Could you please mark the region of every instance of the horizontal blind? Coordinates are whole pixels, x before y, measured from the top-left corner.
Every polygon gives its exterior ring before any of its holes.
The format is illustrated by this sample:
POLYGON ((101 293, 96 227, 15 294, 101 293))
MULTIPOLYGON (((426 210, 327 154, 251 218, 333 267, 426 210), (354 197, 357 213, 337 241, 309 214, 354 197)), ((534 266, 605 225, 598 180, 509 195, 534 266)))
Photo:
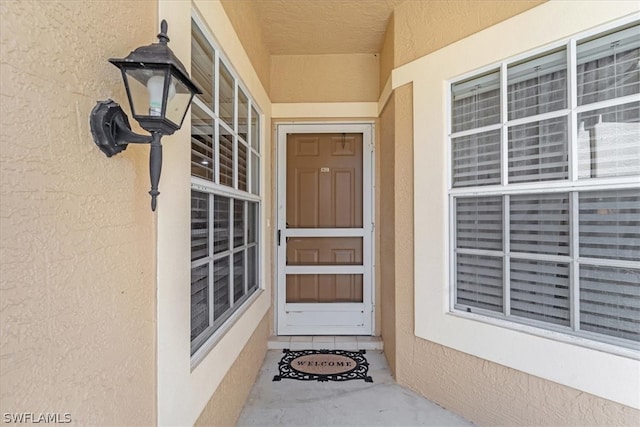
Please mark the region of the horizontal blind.
POLYGON ((511 315, 523 317, 560 325, 570 325, 569 275, 569 263, 546 262, 516 259, 512 258, 510 263, 511 293, 511 315))
POLYGON ((213 239, 214 253, 219 253, 228 250, 230 246, 229 240, 230 236, 230 199, 219 195, 214 195, 214 237, 213 239))
POLYGON ((627 339, 640 342, 640 269, 605 267, 580 265, 580 328, 584 330, 627 339))
POLYGON ((627 104, 585 112, 578 115, 578 166, 580 179, 602 177, 640 175, 640 101, 627 104))
POLYGON ((507 73, 508 83, 508 115, 510 121, 516 119, 563 109, 567 107, 567 75, 566 50, 561 50, 550 54, 510 66, 507 73))
POLYGON ((454 187, 474 186, 483 185, 500 184, 501 180, 501 164, 500 160, 501 148, 501 134, 500 130, 495 130, 456 138, 452 138, 452 143, 453 169, 452 174, 454 187))
POLYGON ((227 256, 214 261, 214 284, 213 288, 214 296, 214 320, 217 320, 224 315, 226 311, 230 308, 230 268, 229 264, 231 258, 227 256))
POLYGON ((568 179, 568 126, 566 117, 552 119, 510 127, 508 133, 508 156, 509 160, 508 167, 509 183, 568 179))
POLYGON ((248 141, 248 126, 249 108, 249 104, 248 97, 240 87, 238 87, 238 136, 244 140, 244 141, 248 141))
POLYGON ((210 116, 194 103, 191 106, 191 176, 197 176, 212 181, 214 180, 214 167, 215 163, 213 158, 214 136, 213 118, 210 116))
POLYGON ((251 179, 251 193, 256 195, 260 195, 260 167, 259 156, 252 152, 251 155, 251 176, 250 181, 251 179))
POLYGON ((640 261, 640 189, 629 189, 631 190, 584 192, 579 195, 579 257, 640 261))
POLYGON ((456 279, 457 283, 456 296, 456 304, 458 308, 473 307, 499 312, 503 312, 503 259, 499 257, 481 256, 465 254, 457 254, 456 259, 456 279))
POLYGON ((238 186, 238 190, 247 191, 247 146, 242 142, 238 139, 238 159, 237 170, 238 186))
POLYGON ((195 23, 192 20, 191 57, 191 80, 201 89, 202 93, 195 95, 206 105, 214 111, 214 105, 213 98, 215 81, 214 76, 214 49, 207 41, 205 36, 195 23))
POLYGON ((244 245, 245 231, 244 223, 245 207, 245 202, 241 200, 234 200, 234 247, 236 247, 244 245))
POLYGON ((235 101, 234 90, 235 86, 234 77, 222 61, 219 61, 219 116, 229 127, 234 128, 235 110, 235 101))
POLYGON ((570 234, 569 219, 569 193, 555 193, 548 194, 512 195, 510 199, 510 208, 509 212, 510 224, 510 252, 534 253, 554 255, 569 255, 570 234))
POLYGON ((238 302, 242 297, 245 293, 244 283, 245 275, 244 267, 245 255, 244 251, 240 251, 233 254, 234 274, 234 302, 238 302))
POLYGON ((502 196, 492 196, 488 197, 472 197, 456 198, 456 248, 464 248, 501 251, 503 249, 502 234, 503 227, 502 196))
POLYGON ((191 269, 191 338, 192 340, 204 331, 209 325, 209 291, 208 287, 209 271, 209 263, 191 269))
POLYGON ((219 126, 219 183, 233 188, 233 170, 234 164, 233 141, 233 135, 222 126, 219 126))
POLYGON ((191 261, 197 260, 209 256, 209 195, 201 192, 191 191, 191 261))
POLYGON ((487 75, 463 82, 452 85, 452 133, 500 123, 500 94, 499 83, 500 81, 499 72, 495 72, 487 75))
POLYGON ((640 25, 631 28, 578 44, 577 49, 577 83, 578 105, 583 105, 629 95, 640 93, 640 76, 638 72, 638 62, 640 58, 640 25))
POLYGON ((256 245, 250 246, 247 250, 248 257, 247 262, 247 287, 250 292, 258 287, 258 255, 257 257, 258 249, 256 245))

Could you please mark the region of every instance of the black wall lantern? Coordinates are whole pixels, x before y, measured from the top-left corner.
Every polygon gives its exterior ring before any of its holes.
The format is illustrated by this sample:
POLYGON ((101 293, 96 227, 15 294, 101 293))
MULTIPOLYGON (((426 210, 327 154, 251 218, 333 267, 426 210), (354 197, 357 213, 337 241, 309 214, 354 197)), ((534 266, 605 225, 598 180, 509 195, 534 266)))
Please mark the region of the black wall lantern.
POLYGON ((158 188, 162 163, 161 136, 172 134, 181 127, 194 94, 201 92, 191 80, 183 65, 167 45, 169 41, 167 34, 167 21, 161 20, 161 33, 157 35, 159 42, 138 48, 122 59, 112 58, 108 60, 121 70, 132 114, 142 127, 152 135, 139 135, 132 131, 126 115, 118 104, 111 100, 99 101, 92 111, 90 117, 91 131, 96 144, 109 158, 126 149, 129 143, 151 144, 150 155, 151 207, 154 212, 157 204, 158 188))

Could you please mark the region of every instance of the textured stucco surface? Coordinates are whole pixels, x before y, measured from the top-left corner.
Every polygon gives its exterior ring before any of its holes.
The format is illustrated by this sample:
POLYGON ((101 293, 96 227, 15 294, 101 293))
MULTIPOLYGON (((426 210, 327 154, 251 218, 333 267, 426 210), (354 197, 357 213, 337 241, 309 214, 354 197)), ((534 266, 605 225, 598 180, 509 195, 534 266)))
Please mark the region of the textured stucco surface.
POLYGON ((488 27, 545 2, 546 0, 439 0, 434 1, 408 0, 394 8, 395 45, 394 60, 395 67, 400 66, 488 27))
POLYGON ((386 25, 393 8, 405 0, 324 0, 320 1, 306 0, 225 0, 225 2, 240 2, 251 3, 256 10, 259 17, 266 43, 271 53, 275 55, 373 53, 379 52, 386 25))
POLYGON ((380 164, 378 175, 379 179, 380 205, 379 222, 379 241, 378 245, 380 253, 381 263, 379 261, 381 298, 379 304, 382 319, 381 330, 381 335, 384 342, 384 352, 391 370, 395 375, 396 367, 396 299, 395 295, 396 289, 395 264, 395 181, 395 123, 396 119, 395 100, 396 95, 392 94, 380 115, 380 138, 378 145, 380 164))
POLYGON ((261 82, 267 93, 269 92, 270 78, 270 52, 265 42, 262 26, 260 24, 262 18, 256 8, 252 6, 252 1, 224 0, 221 3, 229 19, 261 82))
POLYGON ((69 412, 74 423, 86 425, 151 425, 155 423, 155 298, 154 217, 148 204, 148 147, 134 146, 110 160, 95 147, 88 126, 89 114, 97 100, 110 97, 127 104, 119 71, 106 59, 127 54, 135 47, 153 42, 157 29, 156 1, 111 1, 108 6, 101 2, 1 0, 0 5, 0 282, 0 412, 69 412))
POLYGON ((441 405, 480 425, 555 425, 570 426, 638 425, 640 421, 640 411, 546 380, 418 338, 414 334, 414 311, 414 298, 413 171, 413 85, 407 84, 394 91, 396 113, 395 130, 395 259, 396 313, 396 380, 441 405))
POLYGON ((271 86, 270 98, 273 103, 328 102, 373 102, 378 100, 379 92, 379 56, 375 54, 337 54, 333 55, 275 55, 271 57, 271 86))
POLYGON ((380 51, 380 64, 379 87, 381 93, 386 83, 389 78, 394 67, 394 53, 395 31, 395 20, 392 15, 388 22, 388 24, 380 51))
POLYGON ((267 341, 269 334, 269 324, 268 315, 265 315, 236 360, 225 376, 196 422, 195 426, 231 426, 235 424, 260 370, 266 354, 267 341))

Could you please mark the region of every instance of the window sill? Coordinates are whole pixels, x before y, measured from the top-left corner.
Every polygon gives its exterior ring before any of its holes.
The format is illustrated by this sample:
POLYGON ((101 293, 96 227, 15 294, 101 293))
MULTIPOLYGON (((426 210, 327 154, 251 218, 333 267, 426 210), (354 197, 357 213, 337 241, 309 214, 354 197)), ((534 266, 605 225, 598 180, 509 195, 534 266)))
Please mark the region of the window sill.
POLYGON ((543 329, 537 327, 484 315, 476 313, 469 313, 457 310, 453 310, 445 314, 446 315, 483 323, 527 334, 538 337, 552 340, 614 355, 640 361, 640 344, 637 349, 628 348, 596 341, 555 331, 543 329))

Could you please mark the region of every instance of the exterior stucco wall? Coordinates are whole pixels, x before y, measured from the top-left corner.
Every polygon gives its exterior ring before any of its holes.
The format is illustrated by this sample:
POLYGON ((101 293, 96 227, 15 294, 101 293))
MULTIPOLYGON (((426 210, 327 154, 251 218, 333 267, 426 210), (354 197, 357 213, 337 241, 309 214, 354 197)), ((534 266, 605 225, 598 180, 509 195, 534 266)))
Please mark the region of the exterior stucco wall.
POLYGON ((87 425, 151 425, 156 422, 155 247, 155 216, 149 207, 148 146, 133 146, 109 159, 94 144, 89 128, 89 114, 97 101, 111 97, 128 109, 120 72, 106 60, 127 55, 133 48, 154 42, 158 30, 156 1, 112 1, 107 8, 103 2, 45 1, 5 1, 0 1, 0 213, 0 412, 69 413, 72 423, 87 425))
POLYGON ((393 17, 394 21, 395 35, 394 67, 398 67, 477 32, 545 2, 546 0, 473 0, 435 1, 408 0, 395 8, 393 17))
POLYGON ((262 320, 218 387, 196 422, 195 426, 230 426, 235 425, 241 411, 255 381, 260 368, 263 363, 266 352, 266 344, 269 334, 269 325, 268 314, 262 320))
MULTIPOLYGON (((209 343, 205 343, 196 362, 192 360, 190 352, 190 185, 191 177, 190 118, 188 114, 182 129, 167 139, 159 204, 157 257, 158 261, 158 371, 158 423, 162 425, 191 425, 196 422, 214 394, 222 389, 226 377, 247 345, 266 348, 266 339, 254 336, 270 306, 271 296, 271 276, 269 272, 271 264, 272 232, 267 214, 261 219, 261 248, 260 290, 230 319, 229 328, 214 335, 209 343)), ((268 125, 271 119, 271 103, 251 60, 219 0, 159 0, 159 15, 169 20, 172 50, 189 69, 191 53, 191 16, 194 11, 209 31, 228 61, 255 101, 262 115, 262 161, 261 190, 264 212, 271 206, 270 176, 267 168, 271 161, 270 151, 271 141, 268 125)), ((224 388, 224 395, 231 403, 227 414, 239 412, 246 394, 245 386, 231 380, 224 388)), ((261 367, 253 364, 248 370, 255 375, 261 367)))
MULTIPOLYGON (((446 223, 446 142, 446 114, 443 110, 447 79, 508 56, 504 51, 483 51, 472 44, 458 45, 458 51, 440 50, 394 71, 395 121, 395 215, 396 377, 399 383, 419 392, 428 398, 480 425, 637 425, 640 418, 640 412, 632 408, 559 383, 517 370, 417 336, 426 332, 444 341, 456 335, 485 348, 493 347, 497 344, 469 334, 469 327, 450 328, 440 319, 447 317, 446 280, 440 271, 447 272, 446 223), (474 59, 464 58, 462 52, 468 52, 474 59), (420 172, 411 167, 415 163, 422 168, 420 172)), ((568 34, 608 21, 631 11, 630 3, 618 2, 616 13, 611 2, 590 2, 581 6, 571 2, 551 2, 542 6, 547 12, 534 13, 486 36, 488 40, 495 42, 506 37, 512 55, 555 40, 547 27, 560 28, 568 34), (514 29, 522 30, 524 22, 538 29, 527 29, 528 41, 513 36, 514 29), (550 14, 556 16, 556 25, 542 18, 550 14), (575 17, 570 27, 562 17, 568 15, 575 17)), ((626 367, 627 377, 617 385, 627 390, 637 376, 637 364, 621 357, 618 364, 626 367)), ((567 370, 587 363, 582 357, 560 363, 567 370)), ((588 375, 595 378, 611 366, 602 364, 588 375)), ((518 344, 505 343, 506 329, 499 329, 504 339, 496 341, 512 348, 518 344)), ((538 350, 532 353, 533 358, 547 355, 538 350)), ((548 354, 553 358, 564 357, 559 353, 548 354)), ((627 396, 630 401, 637 397, 627 396)))
POLYGON ((389 365, 394 375, 396 370, 396 313, 395 242, 395 172, 395 124, 396 118, 395 97, 392 93, 380 116, 380 138, 377 145, 378 149, 379 165, 377 176, 377 187, 379 192, 378 235, 378 251, 379 260, 376 264, 379 271, 379 281, 380 295, 379 304, 381 315, 381 334, 384 344, 384 352, 389 365))
POLYGON ((256 11, 249 1, 227 0, 222 0, 221 2, 228 17, 233 26, 236 33, 253 66, 264 88, 269 92, 270 78, 270 52, 266 45, 260 28, 259 21, 256 11))
MULTIPOLYGON (((395 154, 395 224, 396 348, 396 380, 442 406, 480 425, 554 425, 573 426, 596 425, 636 425, 640 417, 640 411, 546 380, 416 337, 414 333, 414 311, 414 296, 413 172, 412 168, 413 162, 413 86, 409 84, 394 90, 396 111, 395 154)), ((389 353, 385 348, 385 353, 389 358, 389 353)))
POLYGON ((394 67, 394 53, 395 31, 395 19, 392 13, 388 22, 382 46, 380 52, 380 69, 379 90, 382 91, 388 80, 391 76, 391 73, 394 67))
POLYGON ((379 71, 380 63, 378 54, 329 54, 325 55, 272 55, 271 60, 271 83, 270 97, 272 102, 277 103, 349 102, 374 102, 378 100, 379 94, 379 71))

